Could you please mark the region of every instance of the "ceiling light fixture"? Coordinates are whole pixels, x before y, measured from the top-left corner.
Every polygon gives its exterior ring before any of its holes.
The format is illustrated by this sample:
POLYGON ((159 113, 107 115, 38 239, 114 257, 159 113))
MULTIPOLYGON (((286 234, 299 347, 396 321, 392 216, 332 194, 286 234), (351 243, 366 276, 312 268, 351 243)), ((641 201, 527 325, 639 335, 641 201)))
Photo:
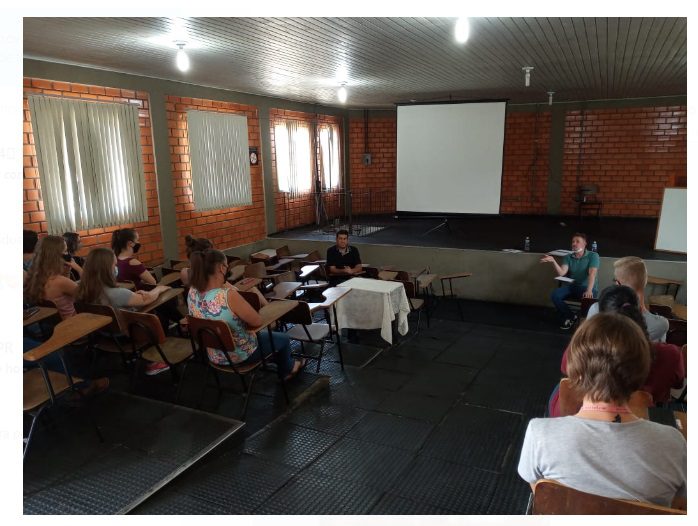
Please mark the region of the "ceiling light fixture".
POLYGON ((525 73, 525 87, 529 87, 530 85, 530 74, 534 67, 529 66, 525 66, 521 68, 525 73))
POLYGON ((338 90, 337 94, 339 102, 343 104, 347 101, 347 91, 343 82, 342 84, 338 90))
POLYGON ((455 37, 457 42, 462 44, 468 40, 469 36, 470 29, 469 24, 469 19, 466 17, 462 17, 457 19, 455 26, 455 37))
POLYGON ((551 106, 552 106, 553 102, 553 96, 555 92, 553 91, 549 91, 547 92, 548 96, 548 105, 551 106))
POLYGON ((176 64, 179 70, 183 72, 189 71, 190 63, 189 58, 184 49, 186 42, 180 41, 175 42, 179 49, 176 56, 176 64))

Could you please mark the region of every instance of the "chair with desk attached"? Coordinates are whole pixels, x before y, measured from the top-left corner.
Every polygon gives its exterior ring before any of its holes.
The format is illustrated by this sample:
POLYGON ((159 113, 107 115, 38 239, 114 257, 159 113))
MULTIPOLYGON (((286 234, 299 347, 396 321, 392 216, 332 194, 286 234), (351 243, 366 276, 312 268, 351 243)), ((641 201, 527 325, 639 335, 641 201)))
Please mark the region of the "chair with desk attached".
POLYGON ((599 197, 599 188, 597 184, 585 184, 579 186, 574 200, 577 204, 579 220, 581 220, 585 211, 595 212, 597 217, 600 218, 601 210, 602 212, 603 203, 599 197))
POLYGON ((531 514, 536 515, 685 515, 686 511, 643 502, 617 499, 591 494, 573 489, 553 480, 541 479, 535 483, 532 496, 531 514))
POLYGON ((116 312, 113 307, 106 305, 76 302, 75 306, 77 313, 89 313, 109 317, 111 322, 89 337, 90 340, 88 344, 93 353, 92 364, 90 368, 92 373, 96 366, 97 356, 97 352, 112 353, 110 354, 118 353, 121 358, 123 366, 126 371, 130 371, 133 361, 133 356, 131 348, 127 345, 127 330, 118 314, 116 312))

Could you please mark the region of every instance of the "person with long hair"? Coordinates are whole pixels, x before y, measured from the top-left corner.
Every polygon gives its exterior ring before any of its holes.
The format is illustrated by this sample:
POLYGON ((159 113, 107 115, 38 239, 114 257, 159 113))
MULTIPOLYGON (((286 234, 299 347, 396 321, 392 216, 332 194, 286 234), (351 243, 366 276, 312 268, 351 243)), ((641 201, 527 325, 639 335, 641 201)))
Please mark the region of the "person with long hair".
MULTIPOLYGON (((225 321, 230 328, 236 346, 234 352, 228 352, 228 357, 232 363, 240 363, 258 360, 272 351, 271 341, 266 331, 258 335, 248 328, 261 325, 262 319, 258 312, 251 306, 227 280, 229 269, 225 253, 214 249, 208 249, 202 252, 196 251, 190 255, 191 265, 190 287, 188 297, 189 314, 193 317, 225 321)), ((273 331, 272 336, 278 375, 282 378, 289 379, 297 374, 303 368, 304 360, 294 360, 291 356, 289 336, 273 331)), ((214 363, 224 365, 229 364, 224 351, 217 349, 208 349, 209 359, 214 363)))
MULTIPOLYGON (((155 301, 159 295, 170 287, 159 285, 149 291, 142 290, 134 292, 118 286, 116 280, 117 258, 111 250, 106 248, 95 248, 88 254, 83 271, 83 276, 80 282, 77 296, 80 301, 87 303, 111 305, 119 317, 119 309, 135 309, 149 304, 155 301)), ((146 374, 150 375, 157 374, 170 368, 163 362, 153 362, 146 367, 146 374)), ((164 327, 167 331, 166 320, 164 327)))
MULTIPOLYGON (((640 306, 639 298, 633 289, 627 286, 613 285, 603 290, 600 296, 598 304, 600 313, 615 313, 631 319, 640 329, 645 336, 650 347, 650 366, 648 374, 642 385, 642 390, 650 393, 654 404, 664 404, 670 401, 672 388, 682 388, 685 377, 683 359, 680 348, 674 345, 651 340, 645 321, 646 319, 640 306)), ((548 409, 549 415, 554 417, 559 416, 559 393, 556 387, 551 396, 548 409)), ((563 354, 561 365, 561 373, 568 375, 568 362, 569 346, 563 354)), ((588 323, 591 319, 587 319, 584 323, 588 323)))
POLYGON ((62 319, 75 315, 74 300, 79 286, 66 276, 66 263, 63 256, 66 250, 66 244, 62 236, 45 236, 38 242, 32 264, 29 270, 25 285, 25 298, 28 303, 38 304, 42 301, 50 301, 54 303, 62 319))
POLYGON ((135 256, 140 249, 139 234, 135 229, 129 228, 115 230, 112 234, 112 249, 117 258, 118 277, 119 281, 132 281, 137 291, 142 289, 142 283, 150 285, 156 285, 156 279, 135 256))
POLYGON ((64 258, 70 269, 68 278, 69 277, 75 281, 78 281, 82 275, 82 267, 84 264, 84 258, 76 255, 76 254, 80 247, 80 237, 78 233, 74 232, 66 232, 62 235, 65 241, 67 249, 64 258))
MULTIPOLYGON (((213 244, 208 238, 195 238, 190 235, 185 236, 186 255, 187 259, 190 259, 192 253, 198 251, 202 252, 208 249, 214 248, 213 244)), ((180 271, 180 279, 185 287, 189 286, 189 280, 190 268, 185 268, 180 271)))
POLYGON ((643 386, 650 370, 651 358, 649 341, 639 325, 626 316, 604 312, 584 322, 573 336, 568 351, 568 372, 572 388, 584 397, 582 406, 576 415, 557 418, 534 418, 529 421, 522 448, 518 468, 519 475, 533 487, 538 479, 555 480, 576 490, 617 499, 636 500, 664 506, 686 507, 687 447, 683 435, 675 428, 635 417, 628 405, 631 394, 643 386))

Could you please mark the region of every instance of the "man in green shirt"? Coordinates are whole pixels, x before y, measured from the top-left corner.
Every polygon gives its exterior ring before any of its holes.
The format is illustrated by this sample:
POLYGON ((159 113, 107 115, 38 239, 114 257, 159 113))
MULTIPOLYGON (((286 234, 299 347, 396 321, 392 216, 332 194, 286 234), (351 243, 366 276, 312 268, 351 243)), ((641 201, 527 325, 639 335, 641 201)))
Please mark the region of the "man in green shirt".
POLYGON ((561 329, 569 330, 574 324, 575 316, 564 300, 569 299, 593 298, 597 296, 597 276, 600 260, 597 253, 586 250, 587 242, 586 235, 582 233, 575 233, 572 238, 571 248, 573 252, 564 257, 562 265, 558 264, 552 256, 546 255, 541 259, 541 263, 552 263, 558 276, 565 276, 570 278, 574 281, 558 288, 552 293, 551 298, 562 320, 561 329))

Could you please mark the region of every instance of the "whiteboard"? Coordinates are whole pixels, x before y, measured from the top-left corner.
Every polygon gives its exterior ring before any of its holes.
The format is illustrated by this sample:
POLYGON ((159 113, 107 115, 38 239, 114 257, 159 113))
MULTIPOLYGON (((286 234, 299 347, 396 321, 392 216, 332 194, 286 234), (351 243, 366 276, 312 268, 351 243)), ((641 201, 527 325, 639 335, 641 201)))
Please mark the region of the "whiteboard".
POLYGON ((655 244, 655 250, 660 250, 674 252, 687 253, 687 189, 683 188, 665 188, 661 212, 657 232, 655 244))

